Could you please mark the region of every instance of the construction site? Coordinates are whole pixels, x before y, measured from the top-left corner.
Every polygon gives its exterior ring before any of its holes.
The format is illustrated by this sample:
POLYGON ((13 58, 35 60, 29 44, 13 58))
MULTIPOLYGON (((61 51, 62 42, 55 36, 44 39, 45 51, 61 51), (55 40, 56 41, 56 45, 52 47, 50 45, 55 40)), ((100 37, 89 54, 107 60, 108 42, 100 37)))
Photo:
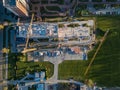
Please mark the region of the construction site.
POLYGON ((120 74, 119 55, 120 48, 119 47, 120 42, 119 38, 120 34, 119 30, 120 16, 119 18, 120 10, 120 0, 114 0, 116 1, 108 0, 58 0, 60 1, 54 0, 12 0, 3 0, 1 8, 5 7, 3 10, 1 9, 0 14, 1 14, 0 19, 5 22, 0 24, 0 60, 0 90, 11 90, 15 89, 20 90, 119 90, 120 83, 119 74, 120 74), (11 21, 13 17, 15 19, 11 21))

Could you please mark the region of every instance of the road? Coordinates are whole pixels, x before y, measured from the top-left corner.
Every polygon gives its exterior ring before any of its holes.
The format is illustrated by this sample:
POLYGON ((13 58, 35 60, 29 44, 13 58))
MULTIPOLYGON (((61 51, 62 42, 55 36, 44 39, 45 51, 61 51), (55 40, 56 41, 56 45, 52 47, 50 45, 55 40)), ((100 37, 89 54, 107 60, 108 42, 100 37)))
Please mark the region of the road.
POLYGON ((15 41, 16 35, 16 31, 15 30, 11 30, 10 33, 10 40, 11 48, 11 52, 14 53, 16 52, 16 47, 17 49, 16 44, 16 39, 15 41))
MULTIPOLYGON (((8 77, 8 54, 7 52, 5 58, 6 62, 6 66, 5 73, 6 71, 5 75, 5 78, 7 81, 8 77)), ((9 25, 6 29, 6 48, 8 48, 8 35, 9 25)))
MULTIPOLYGON (((1 64, 0 64, 0 80, 2 80, 2 82, 0 83, 0 90, 2 90, 2 86, 4 84, 6 85, 6 83, 5 82, 3 82, 4 81, 4 78, 3 78, 3 69, 2 66, 5 63, 5 65, 6 67, 5 67, 5 71, 4 71, 5 72, 5 75, 4 76, 6 80, 8 79, 8 54, 6 54, 6 56, 5 56, 5 60, 4 60, 4 57, 2 56, 2 53, 0 54, 0 57, 1 59, 0 60, 1 64), (2 60, 2 61, 1 61, 2 60)), ((3 47, 3 31, 0 30, 0 41, 2 42, 0 43, 0 52, 2 50, 3 47)), ((9 27, 6 29, 6 40, 5 40, 5 44, 7 45, 5 47, 8 48, 8 29, 9 29, 9 27)))
MULTIPOLYGON (((6 54, 5 59, 2 55, 2 53, 0 53, 0 81, 2 81, 4 80, 3 77, 3 70, 2 66, 5 62, 5 67, 6 65, 5 69, 4 73, 5 72, 4 78, 5 77, 5 81, 7 81, 8 77, 8 54, 6 54), (6 60, 3 60, 4 59, 6 60)), ((0 30, 0 42, 1 40, 0 45, 0 52, 2 50, 3 46, 3 32, 4 31, 0 30)), ((9 27, 6 28, 6 33, 4 34, 6 34, 5 47, 8 48, 8 33, 9 27)), ((6 87, 6 82, 2 83, 4 82, 1 82, 0 85, 0 90, 2 90, 2 86, 5 85, 6 87)))
MULTIPOLYGON (((3 45, 3 30, 0 30, 0 62, 2 62, 2 56, 3 58, 2 54, 1 49, 2 51, 3 45)), ((0 64, 0 83, 3 79, 3 73, 2 70, 3 72, 2 68, 2 64, 0 64)), ((2 86, 0 86, 0 90, 2 90, 2 86)))

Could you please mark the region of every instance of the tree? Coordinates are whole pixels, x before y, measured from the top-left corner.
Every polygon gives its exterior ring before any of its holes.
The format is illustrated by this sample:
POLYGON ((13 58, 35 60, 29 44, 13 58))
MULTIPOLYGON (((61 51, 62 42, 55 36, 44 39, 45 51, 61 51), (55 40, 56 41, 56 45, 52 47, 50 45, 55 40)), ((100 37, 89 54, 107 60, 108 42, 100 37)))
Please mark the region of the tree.
POLYGON ((2 53, 9 53, 10 50, 6 48, 3 48, 2 51, 2 53))
POLYGON ((4 25, 0 24, 0 30, 3 30, 4 29, 4 25))
POLYGON ((58 24, 59 29, 60 28, 63 28, 64 26, 64 24, 58 24))

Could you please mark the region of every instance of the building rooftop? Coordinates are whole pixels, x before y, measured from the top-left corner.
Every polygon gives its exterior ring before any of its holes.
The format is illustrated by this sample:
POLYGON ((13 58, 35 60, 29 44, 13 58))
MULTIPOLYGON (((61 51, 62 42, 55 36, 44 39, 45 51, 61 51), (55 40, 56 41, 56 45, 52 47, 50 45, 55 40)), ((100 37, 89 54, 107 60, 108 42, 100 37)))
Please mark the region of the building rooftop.
MULTIPOLYGON (((30 38, 43 38, 56 37, 60 38, 69 37, 78 36, 76 37, 83 36, 90 36, 90 27, 93 27, 94 25, 94 21, 92 20, 87 20, 89 21, 84 21, 68 22, 61 22, 57 24, 55 23, 34 23, 32 26, 32 30, 28 33, 30 33, 30 38), (73 28, 68 26, 69 25, 71 24, 79 24, 79 26, 73 28), (60 28, 59 26, 58 28, 58 24, 64 24, 64 27, 60 28), (85 24, 88 26, 83 26, 83 24, 85 24)), ((19 26, 19 28, 17 32, 17 37, 27 38, 25 37, 27 37, 29 24, 27 23, 24 24, 19 26)))
MULTIPOLYGON (((44 38, 52 36, 56 36, 57 34, 57 29, 58 31, 57 26, 57 24, 51 24, 46 23, 42 24, 34 24, 32 25, 32 29, 30 38, 44 38)), ((29 24, 25 24, 20 26, 19 27, 19 31, 18 29, 17 37, 22 37, 26 38, 28 31, 29 24)))
POLYGON ((16 0, 5 0, 3 1, 4 5, 11 6, 17 5, 16 4, 16 0))

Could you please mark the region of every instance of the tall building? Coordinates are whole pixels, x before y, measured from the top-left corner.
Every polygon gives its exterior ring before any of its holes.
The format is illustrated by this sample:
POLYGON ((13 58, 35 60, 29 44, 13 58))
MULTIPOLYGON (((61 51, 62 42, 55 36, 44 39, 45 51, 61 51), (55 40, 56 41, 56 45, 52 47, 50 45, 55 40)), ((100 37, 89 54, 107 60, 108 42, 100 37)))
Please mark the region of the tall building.
POLYGON ((4 7, 5 7, 16 15, 18 15, 20 17, 24 17, 30 15, 28 14, 29 8, 29 4, 28 6, 29 2, 28 0, 3 0, 3 3, 4 7))

